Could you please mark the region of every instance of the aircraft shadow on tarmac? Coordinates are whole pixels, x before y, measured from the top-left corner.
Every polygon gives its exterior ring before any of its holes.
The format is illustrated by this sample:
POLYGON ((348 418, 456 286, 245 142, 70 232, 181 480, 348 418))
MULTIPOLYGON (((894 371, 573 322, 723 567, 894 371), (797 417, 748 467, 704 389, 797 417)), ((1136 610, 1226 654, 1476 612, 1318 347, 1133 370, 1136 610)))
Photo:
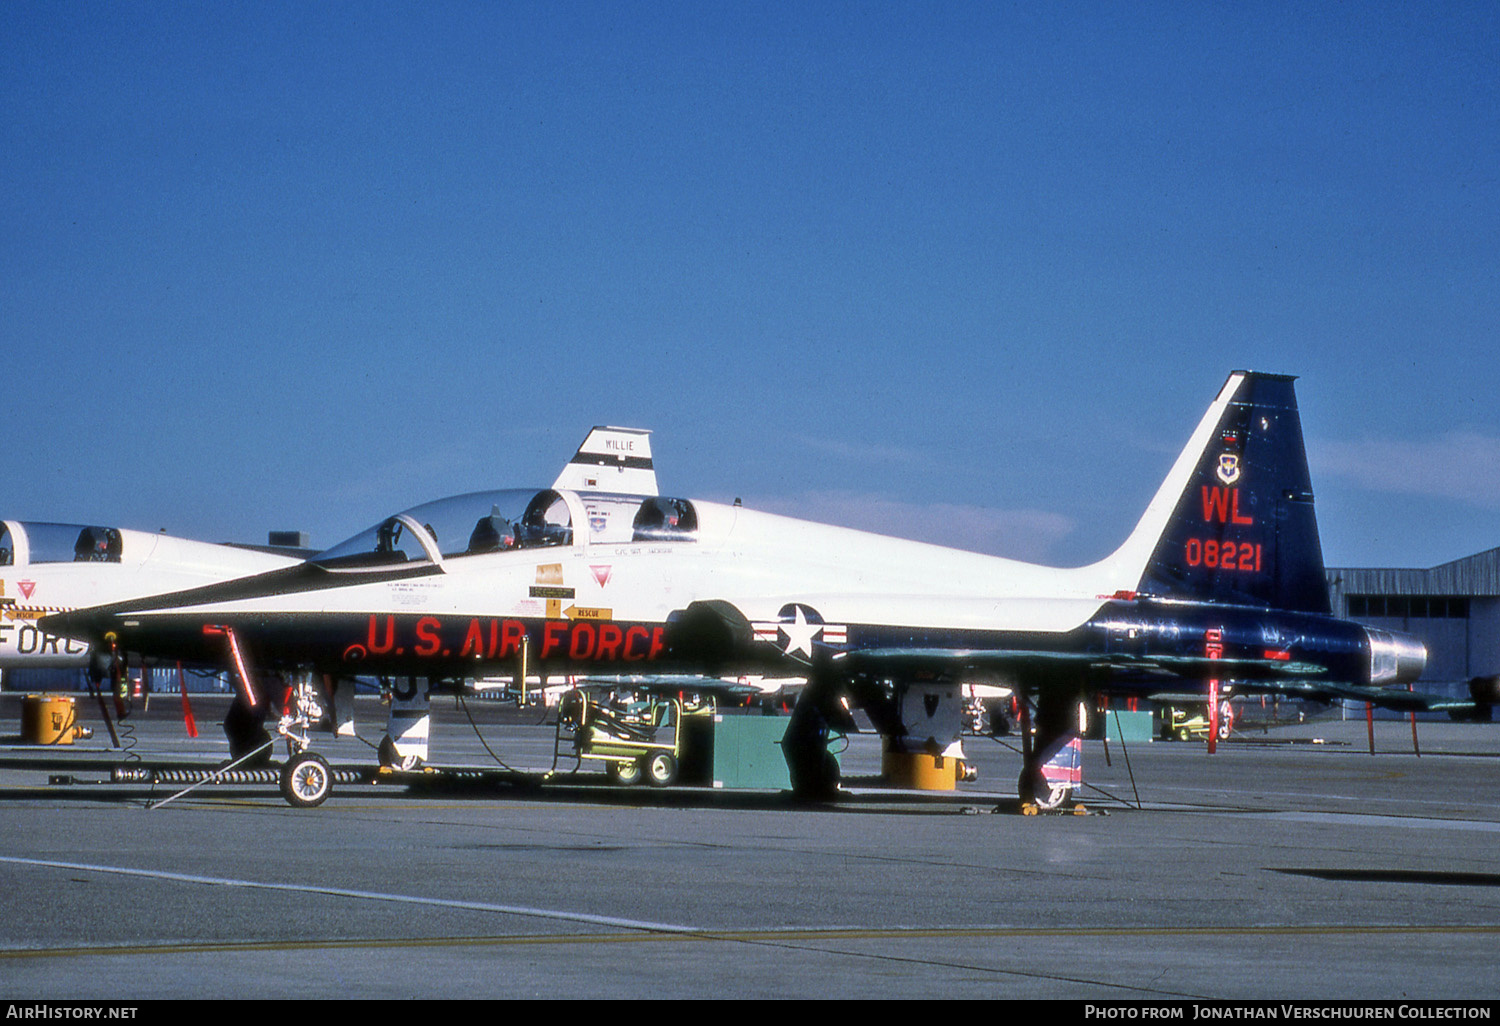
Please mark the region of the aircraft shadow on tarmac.
POLYGON ((1339 882, 1359 882, 1456 886, 1500 887, 1500 873, 1463 872, 1428 870, 1382 869, 1294 868, 1270 867, 1271 872, 1339 882))

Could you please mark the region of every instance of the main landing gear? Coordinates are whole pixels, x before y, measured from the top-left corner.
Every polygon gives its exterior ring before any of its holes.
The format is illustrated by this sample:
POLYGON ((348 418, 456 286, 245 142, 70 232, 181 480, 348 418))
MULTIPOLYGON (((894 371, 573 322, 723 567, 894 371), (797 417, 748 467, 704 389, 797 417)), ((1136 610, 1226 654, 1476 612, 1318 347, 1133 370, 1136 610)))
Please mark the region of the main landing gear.
POLYGON ((840 791, 840 767, 837 757, 828 750, 829 741, 841 725, 847 727, 848 712, 839 703, 837 690, 815 669, 793 708, 781 745, 793 794, 798 800, 816 802, 836 800, 840 791))
POLYGON ((1037 697, 1034 736, 1026 721, 1031 716, 1022 702, 1023 767, 1018 780, 1018 792, 1023 811, 1051 811, 1061 808, 1082 784, 1082 735, 1087 725, 1087 706, 1079 696, 1043 690, 1037 697))

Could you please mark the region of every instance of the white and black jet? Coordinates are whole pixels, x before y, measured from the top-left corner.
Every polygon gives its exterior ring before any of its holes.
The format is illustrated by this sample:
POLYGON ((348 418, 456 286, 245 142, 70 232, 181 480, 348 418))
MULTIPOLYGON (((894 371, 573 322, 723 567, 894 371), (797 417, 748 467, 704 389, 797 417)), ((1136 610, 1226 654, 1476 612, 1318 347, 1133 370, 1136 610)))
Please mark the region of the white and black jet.
POLYGON ((825 748, 829 729, 846 725, 849 704, 863 708, 894 752, 939 756, 961 732, 961 688, 974 678, 1007 683, 1035 705, 1035 724, 1019 782, 1022 799, 1055 806, 1079 783, 1077 709, 1085 696, 1213 689, 1366 700, 1405 709, 1454 705, 1406 689, 1423 671, 1426 649, 1416 640, 1332 616, 1292 377, 1235 371, 1217 395, 1132 533, 1112 556, 1078 569, 1046 567, 685 498, 612 484, 644 466, 625 435, 548 489, 467 494, 401 512, 304 563, 243 579, 47 618, 46 630, 148 656, 223 660, 227 631, 258 668, 321 675, 382 674, 448 682, 515 673, 522 657, 535 672, 584 675, 759 674, 806 677, 782 744, 796 791, 823 796, 837 789, 837 765, 825 748))

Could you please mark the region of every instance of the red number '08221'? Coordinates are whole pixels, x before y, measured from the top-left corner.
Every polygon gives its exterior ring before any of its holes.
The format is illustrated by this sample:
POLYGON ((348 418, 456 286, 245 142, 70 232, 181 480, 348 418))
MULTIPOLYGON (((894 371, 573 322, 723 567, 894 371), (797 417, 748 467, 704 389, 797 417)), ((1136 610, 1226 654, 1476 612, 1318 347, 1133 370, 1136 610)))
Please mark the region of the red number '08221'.
POLYGON ((1263 564, 1263 546, 1259 543, 1224 541, 1213 539, 1188 538, 1185 548, 1185 558, 1188 565, 1194 567, 1201 566, 1239 572, 1260 572, 1263 564))

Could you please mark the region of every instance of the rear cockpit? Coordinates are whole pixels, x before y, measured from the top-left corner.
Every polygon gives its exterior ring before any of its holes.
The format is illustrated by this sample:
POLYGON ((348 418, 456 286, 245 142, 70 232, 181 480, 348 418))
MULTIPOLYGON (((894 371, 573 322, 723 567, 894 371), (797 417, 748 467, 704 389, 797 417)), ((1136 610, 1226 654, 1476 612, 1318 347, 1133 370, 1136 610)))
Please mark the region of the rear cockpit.
POLYGON ((642 502, 632 522, 632 540, 636 542, 655 541, 695 541, 698 525, 696 508, 688 500, 663 497, 651 497, 642 502))
POLYGON ((580 542, 596 545, 695 541, 698 515, 691 501, 681 499, 545 489, 476 492, 427 503, 398 514, 312 558, 311 562, 330 570, 362 570, 424 562, 440 566, 450 559, 526 550, 575 547, 580 542))
POLYGON ((20 566, 43 563, 88 562, 121 563, 124 546, 120 529, 109 527, 34 522, 0 521, 0 566, 20 566))

